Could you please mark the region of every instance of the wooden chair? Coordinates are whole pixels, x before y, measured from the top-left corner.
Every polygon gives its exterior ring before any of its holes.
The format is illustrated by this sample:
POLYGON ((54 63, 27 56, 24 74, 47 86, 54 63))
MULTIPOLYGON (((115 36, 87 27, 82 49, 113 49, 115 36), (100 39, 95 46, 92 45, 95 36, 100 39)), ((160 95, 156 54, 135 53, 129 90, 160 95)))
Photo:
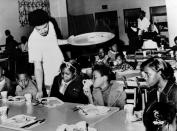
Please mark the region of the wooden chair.
POLYGON ((126 103, 129 104, 133 104, 134 106, 135 108, 136 106, 137 100, 136 102, 137 96, 137 88, 138 86, 136 81, 127 81, 125 77, 124 78, 124 82, 125 86, 124 91, 125 91, 127 96, 126 103))

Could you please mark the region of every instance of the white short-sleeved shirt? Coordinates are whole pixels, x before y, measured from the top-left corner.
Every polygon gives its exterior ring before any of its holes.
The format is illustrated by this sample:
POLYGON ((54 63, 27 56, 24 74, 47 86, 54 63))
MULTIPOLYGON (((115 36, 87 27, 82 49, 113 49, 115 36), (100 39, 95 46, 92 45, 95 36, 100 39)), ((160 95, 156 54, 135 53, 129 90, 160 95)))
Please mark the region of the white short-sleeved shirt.
POLYGON ((28 42, 29 58, 29 62, 31 63, 35 63, 33 62, 38 61, 42 62, 44 73, 44 79, 45 85, 52 85, 53 80, 56 75, 57 75, 61 64, 64 59, 63 55, 58 45, 57 39, 53 24, 50 21, 49 23, 49 31, 47 36, 42 36, 34 29, 29 38, 28 42))
POLYGON ((141 20, 142 19, 138 19, 138 28, 141 30, 145 30, 143 31, 147 32, 150 24, 149 20, 145 17, 141 20))

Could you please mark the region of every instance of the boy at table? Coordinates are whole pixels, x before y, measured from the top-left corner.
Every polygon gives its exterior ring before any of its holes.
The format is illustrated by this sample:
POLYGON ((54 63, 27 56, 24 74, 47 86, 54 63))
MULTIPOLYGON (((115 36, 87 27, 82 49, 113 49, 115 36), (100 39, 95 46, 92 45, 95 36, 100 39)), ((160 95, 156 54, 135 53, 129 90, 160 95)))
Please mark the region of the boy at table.
POLYGON ((84 92, 85 94, 88 98, 90 103, 96 105, 114 107, 120 107, 120 109, 124 109, 122 108, 124 107, 126 98, 126 94, 123 90, 123 86, 121 86, 117 83, 116 82, 112 82, 110 81, 115 79, 115 75, 114 75, 109 67, 105 65, 95 65, 93 69, 93 80, 86 80, 84 86, 84 92))
POLYGON ((146 79, 147 83, 150 88, 150 91, 148 92, 147 99, 147 103, 145 109, 145 110, 151 105, 156 102, 171 102, 175 104, 177 110, 177 86, 174 75, 174 71, 170 64, 162 59, 160 58, 152 57, 142 63, 140 69, 141 67, 142 74, 145 79, 146 79))
POLYGON ((16 76, 17 85, 16 88, 15 95, 18 96, 24 96, 26 94, 31 94, 33 100, 34 99, 36 98, 37 91, 37 87, 35 82, 31 79, 30 78, 27 72, 25 71, 19 71, 16 76))

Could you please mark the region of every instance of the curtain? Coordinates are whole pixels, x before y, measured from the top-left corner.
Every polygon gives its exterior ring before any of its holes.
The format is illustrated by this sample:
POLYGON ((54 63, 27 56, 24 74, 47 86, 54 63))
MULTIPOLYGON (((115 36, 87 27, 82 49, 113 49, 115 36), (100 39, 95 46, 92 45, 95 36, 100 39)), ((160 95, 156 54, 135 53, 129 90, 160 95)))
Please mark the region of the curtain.
POLYGON ((49 0, 18 0, 19 14, 19 21, 21 25, 21 26, 25 26, 25 25, 29 24, 28 19, 28 14, 33 11, 37 9, 42 9, 50 14, 50 7, 49 0))

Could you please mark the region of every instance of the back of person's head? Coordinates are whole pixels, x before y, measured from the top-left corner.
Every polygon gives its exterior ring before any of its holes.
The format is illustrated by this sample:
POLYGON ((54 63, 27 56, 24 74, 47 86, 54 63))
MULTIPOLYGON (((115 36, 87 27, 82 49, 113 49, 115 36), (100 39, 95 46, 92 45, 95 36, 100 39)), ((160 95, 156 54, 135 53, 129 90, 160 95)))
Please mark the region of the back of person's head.
POLYGON ((172 103, 157 102, 149 106, 150 107, 144 112, 143 117, 143 122, 145 126, 146 130, 147 131, 176 131, 176 109, 174 104, 172 103))
POLYGON ((22 36, 21 39, 21 41, 22 43, 26 43, 28 40, 26 36, 22 36))
POLYGON ((10 30, 6 29, 8 30, 5 30, 5 35, 7 36, 11 34, 10 30))
POLYGON ((140 67, 141 71, 144 71, 145 67, 148 67, 157 72, 161 71, 161 75, 163 79, 168 80, 175 80, 174 73, 174 71, 170 64, 161 58, 153 57, 151 58, 150 58, 142 63, 140 67))
POLYGON ((40 26, 44 24, 49 22, 49 18, 50 18, 47 12, 41 9, 38 9, 30 13, 29 14, 28 20, 29 18, 29 24, 32 26, 40 26))
POLYGON ((140 16, 141 14, 144 18, 146 14, 145 11, 141 10, 140 12, 140 16))
POLYGON ((110 67, 104 64, 97 64, 95 65, 94 65, 93 69, 93 73, 94 71, 98 71, 101 75, 102 76, 107 76, 108 80, 109 83, 111 80, 115 80, 115 75, 112 71, 110 67))

